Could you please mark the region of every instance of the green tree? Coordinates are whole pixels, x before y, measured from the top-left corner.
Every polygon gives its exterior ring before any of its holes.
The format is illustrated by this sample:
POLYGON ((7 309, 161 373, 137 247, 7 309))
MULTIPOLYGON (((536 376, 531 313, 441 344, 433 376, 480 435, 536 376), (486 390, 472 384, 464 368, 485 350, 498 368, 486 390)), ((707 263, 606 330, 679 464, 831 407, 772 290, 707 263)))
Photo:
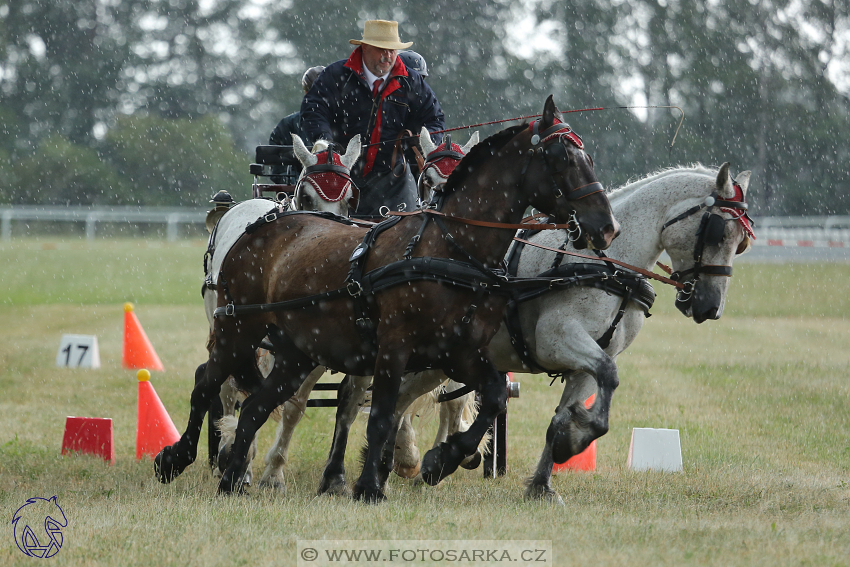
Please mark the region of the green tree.
POLYGON ((103 162, 95 150, 78 145, 57 133, 42 140, 33 154, 11 167, 12 178, 9 185, 3 184, 6 188, 1 200, 18 204, 34 204, 74 206, 87 205, 124 204, 130 202, 127 184, 114 168, 103 162))
POLYGON ((229 190, 239 200, 250 197, 251 178, 248 173, 249 156, 237 149, 228 130, 216 117, 208 116, 195 119, 165 119, 157 116, 137 114, 133 116, 120 117, 104 141, 104 155, 127 181, 129 200, 135 204, 155 206, 206 205, 210 197, 220 189, 229 190))

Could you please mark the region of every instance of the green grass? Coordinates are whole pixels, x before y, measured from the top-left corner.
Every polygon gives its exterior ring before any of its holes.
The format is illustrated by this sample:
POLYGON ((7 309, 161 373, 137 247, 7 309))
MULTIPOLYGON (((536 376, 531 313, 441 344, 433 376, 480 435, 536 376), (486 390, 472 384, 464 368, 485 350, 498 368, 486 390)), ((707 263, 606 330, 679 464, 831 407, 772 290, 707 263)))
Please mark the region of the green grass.
MULTIPOLYGON (((441 486, 420 488, 393 476, 389 502, 376 507, 314 494, 332 433, 332 410, 309 409, 292 443, 285 495, 254 490, 249 497, 218 498, 201 449, 198 462, 169 486, 155 481, 150 461, 135 462, 136 373, 120 368, 123 302, 134 301, 136 313, 167 369, 151 380, 179 429, 185 427, 195 367, 205 359, 206 324, 200 294, 203 242, 26 240, 0 243, 0 260, 5 267, 0 312, 0 503, 8 519, 30 496, 57 496, 69 519, 64 548, 51 560, 61 565, 295 565, 298 539, 551 539, 557 565, 848 565, 850 545, 850 265, 737 265, 723 319, 697 326, 673 308, 672 291, 656 286, 659 296, 651 318, 632 347, 619 360, 621 384, 613 399, 610 432, 598 441, 598 470, 594 473, 558 474, 552 483, 567 503, 563 508, 522 500, 524 479, 534 467, 559 391, 543 376, 521 375, 522 397, 509 402, 509 475, 497 480, 482 480, 480 471, 459 471, 441 486), (633 427, 668 427, 680 429, 685 473, 631 473, 624 465, 633 427), (117 463, 111 467, 92 457, 58 455, 66 415, 110 417, 114 420, 117 463), (57 369, 53 363, 62 333, 94 334, 98 337, 103 367, 97 370, 57 369)), ((16 549, 9 523, 0 547, 0 565, 32 564, 16 549)), ((350 485, 359 471, 356 458, 366 424, 357 420, 347 463, 350 485)), ((434 424, 424 423, 419 448, 428 447, 434 424)), ((268 426, 261 433, 261 453, 269 447, 274 431, 268 426)))

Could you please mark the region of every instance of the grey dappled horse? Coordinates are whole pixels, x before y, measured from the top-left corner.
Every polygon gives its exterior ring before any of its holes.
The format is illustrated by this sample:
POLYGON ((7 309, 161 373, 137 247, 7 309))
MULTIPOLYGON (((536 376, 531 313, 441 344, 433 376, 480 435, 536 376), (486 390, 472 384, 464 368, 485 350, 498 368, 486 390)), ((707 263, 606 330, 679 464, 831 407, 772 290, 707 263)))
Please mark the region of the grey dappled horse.
MULTIPOLYGON (((644 306, 630 301, 607 346, 603 348, 596 342, 608 331, 622 305, 622 298, 592 287, 577 287, 556 291, 519 305, 519 321, 530 356, 520 357, 504 324, 489 345, 497 368, 503 372, 564 374, 564 391, 548 431, 545 446, 535 472, 529 480, 526 496, 562 502, 550 483, 553 465, 583 451, 593 440, 607 433, 611 396, 619 382, 616 359, 634 340, 646 319, 644 306), (582 402, 595 392, 597 401, 587 410, 582 402)), ((735 181, 730 177, 728 163, 717 170, 699 166, 666 170, 618 189, 609 195, 615 217, 621 222, 622 234, 607 251, 607 256, 650 271, 664 250, 671 257, 673 268, 687 288, 677 294, 676 306, 684 315, 699 323, 722 316, 734 257, 750 248, 751 226, 742 209, 750 178, 750 171, 740 173, 735 181)), ((447 379, 437 370, 406 376, 400 389, 395 418, 404 421, 405 406, 447 379)), ((525 278, 549 271, 559 253, 527 246, 520 251, 517 275, 525 278)), ((543 231, 527 240, 554 249, 565 243, 565 232, 543 231)), ((458 431, 460 405, 456 404, 451 411, 441 411, 441 433, 458 431)), ((562 264, 590 261, 563 254, 562 264)), ((398 437, 396 450, 418 455, 416 448, 400 449, 398 437)), ((438 437, 436 444, 446 439, 438 437)))

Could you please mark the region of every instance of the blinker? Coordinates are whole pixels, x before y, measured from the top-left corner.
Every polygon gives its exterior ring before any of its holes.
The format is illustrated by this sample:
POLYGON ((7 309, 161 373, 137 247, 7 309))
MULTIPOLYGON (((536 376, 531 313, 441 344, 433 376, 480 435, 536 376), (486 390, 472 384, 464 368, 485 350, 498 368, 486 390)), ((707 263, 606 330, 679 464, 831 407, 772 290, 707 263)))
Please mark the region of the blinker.
POLYGON ((711 213, 709 216, 704 229, 704 235, 705 243, 710 246, 718 246, 723 241, 725 234, 725 219, 719 215, 711 213))

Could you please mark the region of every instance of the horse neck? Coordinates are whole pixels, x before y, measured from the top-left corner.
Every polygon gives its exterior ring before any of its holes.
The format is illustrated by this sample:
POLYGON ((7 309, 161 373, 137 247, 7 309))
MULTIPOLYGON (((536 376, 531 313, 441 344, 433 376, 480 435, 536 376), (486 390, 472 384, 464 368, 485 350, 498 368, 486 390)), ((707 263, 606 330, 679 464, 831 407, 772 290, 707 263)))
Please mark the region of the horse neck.
POLYGON ((673 170, 630 184, 610 195, 612 209, 621 226, 621 234, 614 242, 607 252, 609 256, 649 270, 659 258, 663 250, 661 235, 664 222, 669 217, 670 211, 684 201, 699 198, 707 194, 704 185, 705 181, 711 179, 687 170, 673 170))
MULTIPOLYGON (((471 173, 458 188, 448 195, 442 210, 445 215, 468 219, 507 224, 516 224, 520 222, 528 205, 527 199, 519 188, 519 173, 499 171, 491 165, 483 171, 471 173)), ((445 224, 457 244, 465 251, 488 267, 496 267, 501 263, 514 235, 514 230, 505 228, 490 228, 468 225, 455 221, 446 220, 445 224)), ((486 164, 493 164, 498 155, 486 164)))

